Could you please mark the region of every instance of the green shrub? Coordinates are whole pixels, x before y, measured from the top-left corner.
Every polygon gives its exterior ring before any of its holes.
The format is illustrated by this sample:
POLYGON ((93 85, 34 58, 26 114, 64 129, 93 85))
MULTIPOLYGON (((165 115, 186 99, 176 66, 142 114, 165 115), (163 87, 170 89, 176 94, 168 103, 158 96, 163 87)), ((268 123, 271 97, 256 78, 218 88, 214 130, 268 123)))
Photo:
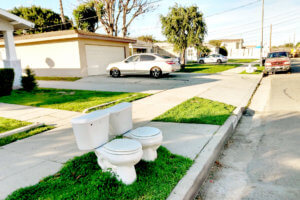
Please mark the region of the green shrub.
POLYGON ((26 76, 23 76, 22 79, 22 86, 25 91, 31 91, 37 88, 37 83, 35 79, 35 75, 33 71, 28 67, 25 70, 26 76))
POLYGON ((3 68, 5 69, 0 69, 0 96, 5 96, 10 95, 12 90, 14 78, 14 70, 11 68, 3 68))

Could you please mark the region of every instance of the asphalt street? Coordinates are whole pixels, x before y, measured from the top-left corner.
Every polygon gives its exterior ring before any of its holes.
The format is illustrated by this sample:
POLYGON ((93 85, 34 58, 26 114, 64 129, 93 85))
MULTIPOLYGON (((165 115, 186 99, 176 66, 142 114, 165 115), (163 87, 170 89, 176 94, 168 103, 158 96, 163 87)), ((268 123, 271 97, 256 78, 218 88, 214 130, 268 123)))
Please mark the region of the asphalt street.
POLYGON ((292 74, 281 73, 264 78, 253 99, 248 111, 242 118, 240 123, 236 131, 231 139, 226 146, 216 165, 212 169, 208 178, 200 189, 196 199, 219 200, 219 199, 230 200, 248 199, 263 200, 300 200, 300 62, 294 61, 292 68, 292 74))

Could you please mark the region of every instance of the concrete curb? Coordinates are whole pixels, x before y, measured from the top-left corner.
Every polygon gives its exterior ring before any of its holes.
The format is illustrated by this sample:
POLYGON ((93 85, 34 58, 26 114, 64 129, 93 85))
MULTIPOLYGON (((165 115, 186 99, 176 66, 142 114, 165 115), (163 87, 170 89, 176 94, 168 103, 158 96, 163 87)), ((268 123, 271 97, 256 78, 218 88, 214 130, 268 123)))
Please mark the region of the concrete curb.
POLYGON ((12 135, 23 132, 39 127, 44 125, 44 123, 34 123, 27 126, 23 127, 22 127, 9 131, 5 132, 0 134, 0 138, 2 138, 12 135))
MULTIPOLYGON (((243 105, 243 107, 238 107, 234 110, 232 114, 220 128, 213 136, 203 149, 198 155, 194 161, 194 163, 185 176, 180 180, 167 199, 168 200, 186 200, 193 199, 197 193, 200 187, 207 177, 208 173, 209 173, 210 169, 219 156, 226 142, 230 138, 238 124, 247 105, 243 105)), ((263 77, 263 73, 252 93, 248 98, 249 102, 252 98, 252 97, 260 83, 263 77)))
POLYGON ((168 200, 184 200, 193 199, 199 189, 200 185, 203 183, 207 176, 210 169, 213 165, 215 161, 218 157, 226 142, 233 132, 239 121, 245 108, 240 107, 236 108, 232 115, 231 115, 215 134, 205 147, 202 152, 200 152, 198 157, 195 159, 194 163, 187 173, 179 182, 168 197, 168 200))

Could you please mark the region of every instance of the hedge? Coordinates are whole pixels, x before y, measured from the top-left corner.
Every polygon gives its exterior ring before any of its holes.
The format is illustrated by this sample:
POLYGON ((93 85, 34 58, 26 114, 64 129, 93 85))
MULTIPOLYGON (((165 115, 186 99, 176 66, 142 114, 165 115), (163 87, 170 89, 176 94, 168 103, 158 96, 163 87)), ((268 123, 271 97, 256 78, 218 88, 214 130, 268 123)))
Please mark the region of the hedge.
POLYGON ((14 78, 14 70, 11 68, 3 68, 1 69, 0 70, 0 96, 5 96, 10 95, 12 90, 14 78))

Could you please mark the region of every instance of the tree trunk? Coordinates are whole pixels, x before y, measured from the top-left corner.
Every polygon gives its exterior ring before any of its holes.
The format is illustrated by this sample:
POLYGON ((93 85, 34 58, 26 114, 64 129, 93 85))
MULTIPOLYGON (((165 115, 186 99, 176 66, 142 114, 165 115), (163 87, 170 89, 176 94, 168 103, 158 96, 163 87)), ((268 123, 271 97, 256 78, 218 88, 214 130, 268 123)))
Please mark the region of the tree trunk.
POLYGON ((185 69, 186 59, 186 49, 183 49, 181 55, 181 69, 184 70, 185 69))
POLYGON ((59 0, 60 5, 60 9, 61 15, 60 14, 62 22, 63 23, 67 22, 65 20, 65 19, 63 7, 62 0, 59 0))

